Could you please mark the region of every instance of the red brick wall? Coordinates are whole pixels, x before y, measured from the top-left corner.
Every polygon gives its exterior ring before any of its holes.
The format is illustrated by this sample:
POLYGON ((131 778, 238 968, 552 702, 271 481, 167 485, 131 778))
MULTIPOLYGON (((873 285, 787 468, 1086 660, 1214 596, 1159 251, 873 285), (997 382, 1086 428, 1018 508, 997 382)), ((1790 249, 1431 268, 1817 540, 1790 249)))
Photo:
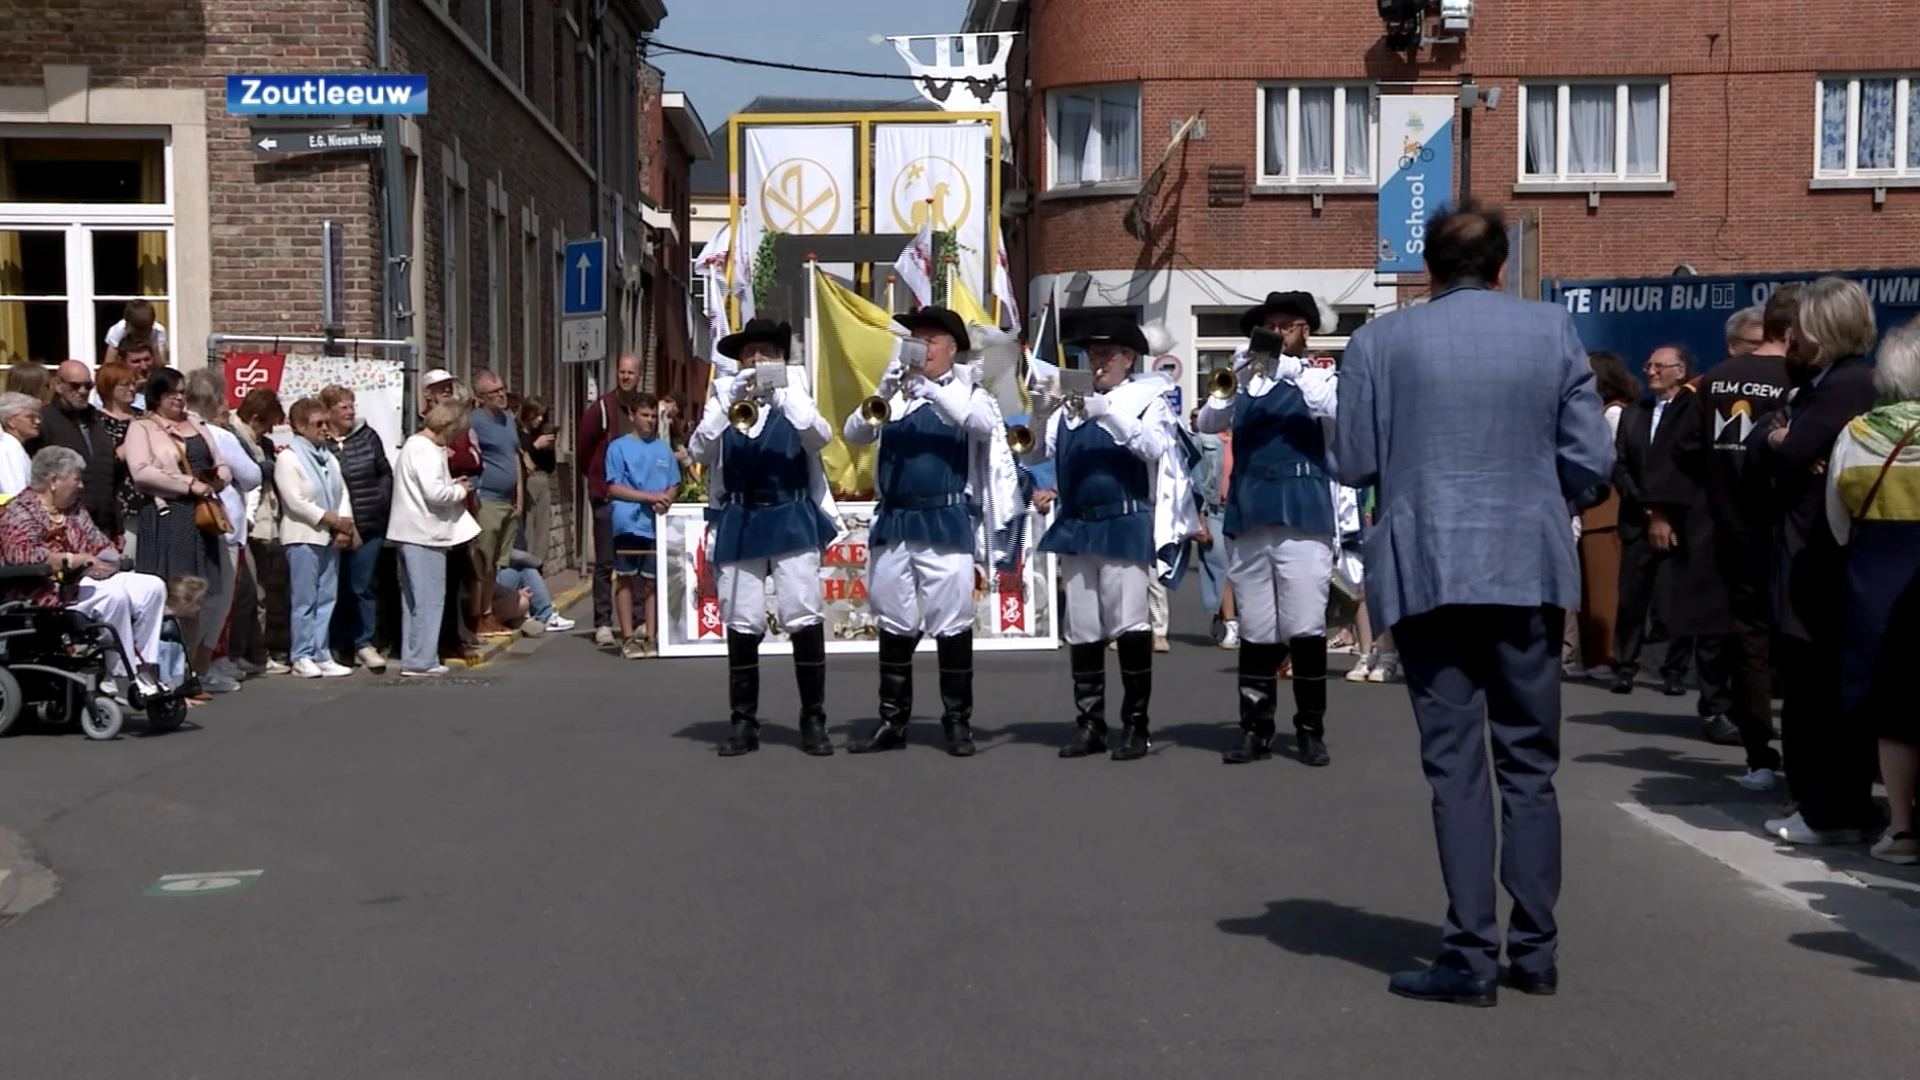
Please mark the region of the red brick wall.
POLYGON ((1207 133, 1173 162, 1155 216, 1168 230, 1146 246, 1120 228, 1130 197, 1039 199, 1028 227, 1031 270, 1193 265, 1223 268, 1371 266, 1376 214, 1372 193, 1328 194, 1317 214, 1306 195, 1250 195, 1243 208, 1207 208, 1207 166, 1243 165, 1251 184, 1256 173, 1256 87, 1263 79, 1456 80, 1463 71, 1506 94, 1500 110, 1476 114, 1473 193, 1496 205, 1539 210, 1543 273, 1552 276, 1663 275, 1684 261, 1708 274, 1804 267, 1850 268, 1920 264, 1920 190, 1889 190, 1885 207, 1874 209, 1868 191, 1811 192, 1816 73, 1920 69, 1920 25, 1910 0, 1860 0, 1842 16, 1814 18, 1804 0, 1748 0, 1733 8, 1642 0, 1597 4, 1574 0, 1519 0, 1481 5, 1464 47, 1422 51, 1418 69, 1380 48, 1382 25, 1370 3, 1292 5, 1266 19, 1250 18, 1244 4, 1205 0, 1173 5, 1147 0, 1050 0, 1032 6, 1032 97, 1021 102, 1016 56, 1010 112, 1027 112, 1020 173, 1039 192, 1045 183, 1045 90, 1088 83, 1143 81, 1143 168, 1152 169, 1175 123, 1204 105, 1207 133), (1520 118, 1515 88, 1522 77, 1669 75, 1670 194, 1605 194, 1592 212, 1584 194, 1514 195, 1520 118))

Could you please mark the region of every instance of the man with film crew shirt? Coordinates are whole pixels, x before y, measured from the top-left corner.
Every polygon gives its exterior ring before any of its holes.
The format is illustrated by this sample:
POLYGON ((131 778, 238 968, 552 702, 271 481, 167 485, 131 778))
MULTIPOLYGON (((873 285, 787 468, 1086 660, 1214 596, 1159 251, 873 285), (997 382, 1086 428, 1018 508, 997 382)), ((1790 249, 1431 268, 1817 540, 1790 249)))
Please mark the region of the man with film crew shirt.
POLYGON ((1240 622, 1239 695, 1242 744, 1222 757, 1230 764, 1269 759, 1275 724, 1278 666, 1291 653, 1298 755, 1305 764, 1322 767, 1331 761, 1324 742, 1327 661, 1326 610, 1333 569, 1336 526, 1327 445, 1337 403, 1338 377, 1333 371, 1305 363, 1307 336, 1317 326, 1327 330, 1332 314, 1308 292, 1275 293, 1243 315, 1241 325, 1251 342, 1234 360, 1239 392, 1225 401, 1211 396, 1198 414, 1198 429, 1211 434, 1231 430, 1234 452, 1224 530, 1229 544, 1229 574, 1240 622))
POLYGON ((971 737, 975 555, 986 549, 979 527, 1002 528, 1012 512, 1015 493, 1011 488, 990 498, 992 441, 1004 437, 998 407, 959 358, 972 349, 967 329, 960 316, 942 307, 928 307, 895 318, 926 346, 925 364, 915 370, 896 358, 884 374, 876 395, 888 401, 889 418, 878 426, 857 410, 844 421, 843 436, 851 446, 879 444, 875 475, 877 505, 869 536, 868 596, 880 637, 880 721, 869 737, 849 744, 850 753, 865 753, 905 748, 913 701, 913 654, 922 635, 934 637, 938 654, 941 721, 950 755, 967 758, 977 752, 971 737))
POLYGON ((789 324, 754 318, 740 331, 722 338, 716 349, 741 365, 737 375, 715 379, 701 422, 688 442, 690 456, 708 467, 713 500, 711 561, 718 567, 718 599, 727 634, 731 736, 720 749, 721 756, 740 756, 758 749, 759 647, 767 631, 769 583, 780 623, 792 645, 800 708, 799 725, 803 752, 815 756, 832 755, 824 708, 825 668, 825 606, 819 569, 822 552, 840 530, 822 505, 826 500, 818 453, 830 442, 830 428, 807 391, 793 384, 768 391, 755 373, 761 367, 784 367, 793 336, 789 324), (750 425, 735 425, 732 410, 751 402, 757 413, 750 425))

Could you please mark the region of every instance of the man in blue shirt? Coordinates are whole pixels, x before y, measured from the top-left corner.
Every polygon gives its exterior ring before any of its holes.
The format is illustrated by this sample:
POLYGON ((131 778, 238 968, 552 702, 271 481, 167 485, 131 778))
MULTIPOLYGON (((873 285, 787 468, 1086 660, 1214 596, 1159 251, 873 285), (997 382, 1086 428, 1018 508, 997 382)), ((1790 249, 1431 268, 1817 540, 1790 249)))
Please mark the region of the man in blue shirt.
MULTIPOLYGON (((501 377, 487 369, 479 369, 471 380, 476 402, 471 417, 471 433, 484 467, 476 488, 479 504, 474 516, 482 531, 471 543, 477 578, 491 583, 499 570, 509 566, 521 500, 520 440, 516 418, 507 410, 507 392, 501 377)), ((475 589, 474 607, 483 635, 507 632, 490 610, 490 589, 475 589)))
POLYGON ((615 611, 622 637, 621 656, 632 660, 657 654, 656 611, 653 601, 657 572, 655 548, 656 514, 665 514, 677 496, 681 475, 671 447, 658 437, 658 402, 652 393, 635 394, 628 415, 630 433, 608 444, 605 466, 615 557, 615 611), (635 603, 640 606, 645 634, 635 633, 635 603))

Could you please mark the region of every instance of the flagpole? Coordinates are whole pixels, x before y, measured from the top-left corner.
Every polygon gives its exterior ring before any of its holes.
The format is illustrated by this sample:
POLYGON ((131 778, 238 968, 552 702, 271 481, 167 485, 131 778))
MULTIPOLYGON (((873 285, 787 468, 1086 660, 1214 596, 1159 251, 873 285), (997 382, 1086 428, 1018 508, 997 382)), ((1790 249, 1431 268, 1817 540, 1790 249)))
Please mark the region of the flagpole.
POLYGON ((1060 272, 1059 268, 1054 268, 1049 285, 1049 306, 1054 316, 1054 341, 1055 355, 1052 361, 1059 368, 1065 368, 1065 357, 1061 331, 1062 325, 1059 303, 1059 292, 1060 272))
POLYGON ((818 263, 814 253, 808 252, 806 264, 808 280, 807 284, 808 310, 806 344, 807 342, 808 393, 818 400, 818 351, 817 344, 819 337, 818 300, 818 263))
POLYGON ((886 308, 889 315, 895 314, 896 309, 896 297, 895 290, 898 277, 896 273, 889 273, 887 277, 885 296, 886 308))

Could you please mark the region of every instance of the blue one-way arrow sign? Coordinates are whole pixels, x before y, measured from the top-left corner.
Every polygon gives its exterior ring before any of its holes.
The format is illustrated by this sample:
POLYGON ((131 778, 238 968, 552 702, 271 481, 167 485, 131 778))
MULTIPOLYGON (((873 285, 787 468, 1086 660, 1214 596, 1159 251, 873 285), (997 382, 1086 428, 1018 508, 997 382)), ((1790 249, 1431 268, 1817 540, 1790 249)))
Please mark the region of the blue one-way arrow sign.
POLYGON ((570 241, 565 248, 565 279, 562 312, 563 317, 597 316, 605 313, 605 291, 607 244, 605 237, 570 241))

